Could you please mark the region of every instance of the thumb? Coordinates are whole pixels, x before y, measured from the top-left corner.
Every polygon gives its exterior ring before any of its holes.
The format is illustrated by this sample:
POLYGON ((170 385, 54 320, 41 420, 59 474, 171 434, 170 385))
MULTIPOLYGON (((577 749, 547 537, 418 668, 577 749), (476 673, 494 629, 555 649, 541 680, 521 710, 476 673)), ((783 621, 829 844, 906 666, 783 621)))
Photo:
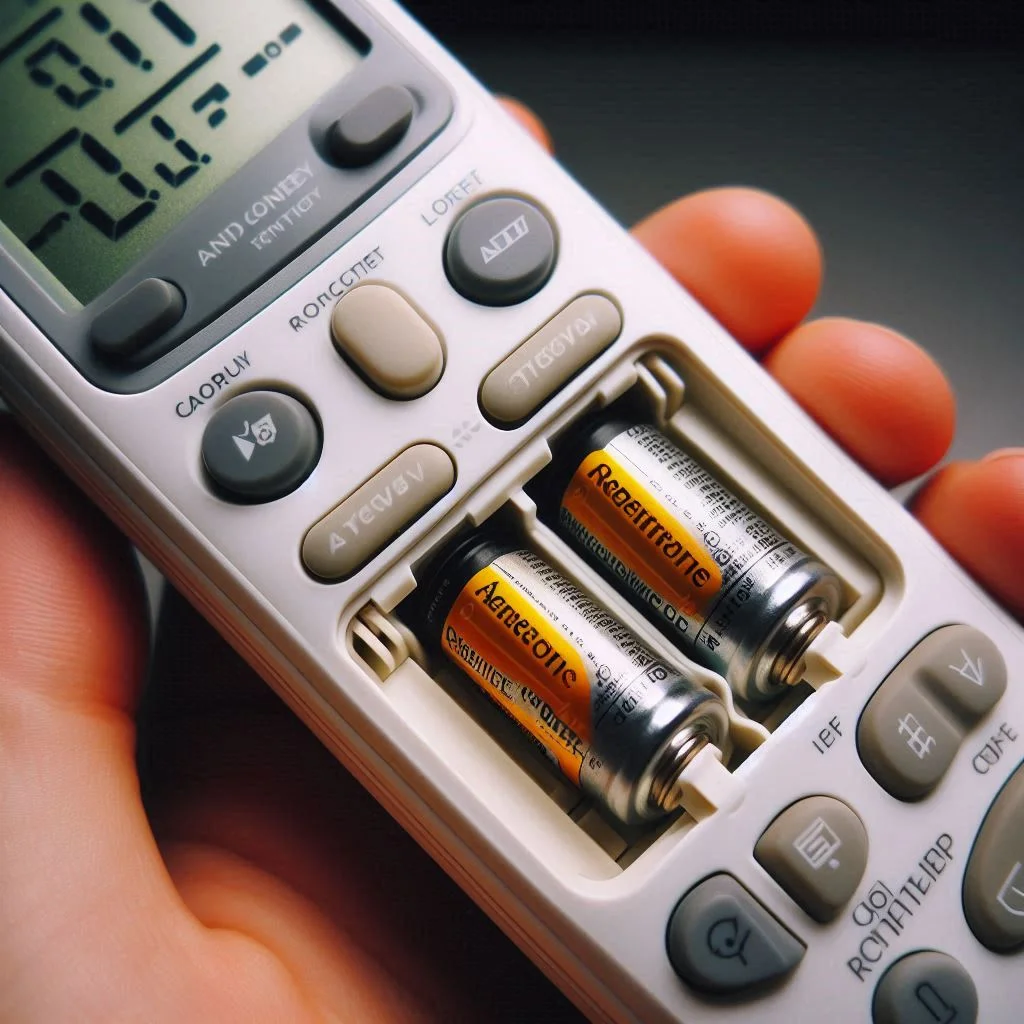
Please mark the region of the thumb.
MULTIPOLYGON (((61 980, 106 979, 112 1000, 122 969, 141 976, 177 931, 191 927, 162 864, 141 804, 134 761, 133 710, 146 658, 145 597, 127 545, 7 418, 0 415, 0 1020, 100 1019, 103 1007, 60 1002, 70 994, 61 980)), ((87 985, 70 985, 78 1001, 87 985)))

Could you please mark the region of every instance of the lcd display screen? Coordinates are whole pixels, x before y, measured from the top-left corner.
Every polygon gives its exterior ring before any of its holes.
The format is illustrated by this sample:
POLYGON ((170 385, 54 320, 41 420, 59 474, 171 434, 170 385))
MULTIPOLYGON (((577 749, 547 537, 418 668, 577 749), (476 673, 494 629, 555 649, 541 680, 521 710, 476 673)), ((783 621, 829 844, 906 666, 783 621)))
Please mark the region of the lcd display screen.
POLYGON ((37 260, 76 301, 85 304, 104 291, 237 170, 360 62, 359 49, 305 0, 131 0, 55 4, 41 0, 0 0, 0 238, 23 261, 37 260))

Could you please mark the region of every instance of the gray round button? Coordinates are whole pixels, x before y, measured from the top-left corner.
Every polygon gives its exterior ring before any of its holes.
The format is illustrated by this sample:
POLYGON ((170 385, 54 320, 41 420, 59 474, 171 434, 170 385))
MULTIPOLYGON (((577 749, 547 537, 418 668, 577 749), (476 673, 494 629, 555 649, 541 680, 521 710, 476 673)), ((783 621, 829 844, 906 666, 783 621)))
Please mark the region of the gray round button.
POLYGON ((557 245, 554 228, 545 214, 533 204, 519 198, 499 197, 484 200, 473 206, 459 217, 448 236, 444 256, 446 273, 454 288, 467 299, 488 306, 507 306, 523 301, 537 292, 548 280, 555 266, 557 245))
POLYGON ((955 1022, 959 1024, 976 1024, 978 1009, 978 998, 974 983, 962 965, 949 955, 934 951, 924 951, 910 954, 897 961, 884 974, 875 991, 872 1007, 872 1024, 934 1024, 938 1022, 955 1022))
POLYGON ((291 492, 309 475, 318 460, 320 448, 319 430, 313 416, 303 404, 288 395, 272 391, 254 391, 232 398, 213 416, 205 430, 202 443, 202 457, 210 477, 233 500, 251 502, 270 501, 291 492))

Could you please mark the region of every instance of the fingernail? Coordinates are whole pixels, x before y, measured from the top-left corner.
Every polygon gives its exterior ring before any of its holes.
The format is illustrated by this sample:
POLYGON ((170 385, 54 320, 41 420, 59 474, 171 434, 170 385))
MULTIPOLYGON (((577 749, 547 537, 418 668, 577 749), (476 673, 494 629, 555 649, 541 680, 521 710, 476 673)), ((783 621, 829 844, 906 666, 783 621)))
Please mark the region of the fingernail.
POLYGON ((1018 457, 1024 457, 1024 447, 1008 447, 992 451, 984 456, 981 461, 986 462, 1007 458, 1018 457))

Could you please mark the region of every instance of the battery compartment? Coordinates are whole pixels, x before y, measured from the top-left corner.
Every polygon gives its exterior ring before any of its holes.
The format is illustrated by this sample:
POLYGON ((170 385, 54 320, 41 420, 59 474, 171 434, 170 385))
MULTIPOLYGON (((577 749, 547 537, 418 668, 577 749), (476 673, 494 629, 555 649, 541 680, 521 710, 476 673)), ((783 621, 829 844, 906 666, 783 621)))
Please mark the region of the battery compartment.
MULTIPOLYGON (((738 497, 794 543, 830 566, 842 581, 844 594, 838 625, 819 636, 808 655, 819 685, 840 675, 852 633, 882 627, 886 607, 898 601, 901 581, 898 559, 866 525, 851 518, 792 456, 722 389, 697 361, 687 359, 678 342, 653 340, 639 347, 531 440, 446 522, 445 529, 413 554, 412 573, 419 580, 433 556, 458 535, 487 523, 510 531, 626 623, 669 664, 686 658, 539 519, 532 492, 563 432, 583 415, 607 406, 610 414, 624 407, 654 423, 738 497)), ((382 574, 355 613, 343 618, 343 637, 349 653, 380 686, 404 719, 472 790, 483 812, 517 821, 517 831, 544 860, 588 879, 612 878, 642 854, 699 825, 688 813, 645 828, 628 829, 604 815, 573 786, 484 692, 415 634, 410 618, 408 569, 382 574)), ((815 690, 803 683, 771 705, 737 703, 723 679, 708 671, 703 681, 725 702, 731 724, 727 766, 742 780, 742 762, 815 690)))

